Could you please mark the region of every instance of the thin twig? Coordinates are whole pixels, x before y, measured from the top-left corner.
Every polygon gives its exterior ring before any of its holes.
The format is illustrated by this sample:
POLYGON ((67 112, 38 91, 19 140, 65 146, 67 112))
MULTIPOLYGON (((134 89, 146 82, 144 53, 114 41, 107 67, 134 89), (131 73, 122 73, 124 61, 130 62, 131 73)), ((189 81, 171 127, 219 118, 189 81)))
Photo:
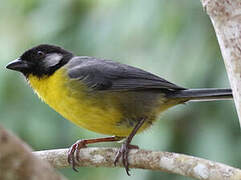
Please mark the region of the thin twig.
MULTIPOLYGON (((131 168, 136 168, 152 170, 157 170, 190 177, 197 179, 204 180, 241 180, 241 170, 219 163, 208 160, 186 155, 174 153, 166 152, 159 152, 144 150, 138 150, 132 149, 129 154, 129 162, 131 168)), ((114 167, 114 158, 116 154, 118 149, 114 148, 85 148, 80 150, 80 161, 78 165, 79 167, 83 166, 94 167, 114 167)), ((67 161, 67 153, 68 149, 58 149, 56 150, 50 150, 34 152, 35 155, 44 160, 49 162, 53 167, 58 168, 63 168, 70 167, 67 161)), ((122 164, 118 163, 117 166, 122 167, 122 164)))

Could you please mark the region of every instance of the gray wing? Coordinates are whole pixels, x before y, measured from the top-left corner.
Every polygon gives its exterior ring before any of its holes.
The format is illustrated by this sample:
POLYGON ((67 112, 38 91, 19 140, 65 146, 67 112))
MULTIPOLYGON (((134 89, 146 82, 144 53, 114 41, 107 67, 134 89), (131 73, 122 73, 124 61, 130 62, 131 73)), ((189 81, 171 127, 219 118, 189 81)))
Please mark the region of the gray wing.
POLYGON ((67 65, 68 73, 69 77, 73 79, 77 79, 86 82, 87 86, 95 90, 111 90, 115 91, 128 90, 155 89, 159 89, 180 90, 185 89, 185 88, 178 86, 163 79, 157 76, 143 70, 133 67, 108 60, 98 59, 91 57, 82 56, 84 57, 76 57, 70 60, 67 65))

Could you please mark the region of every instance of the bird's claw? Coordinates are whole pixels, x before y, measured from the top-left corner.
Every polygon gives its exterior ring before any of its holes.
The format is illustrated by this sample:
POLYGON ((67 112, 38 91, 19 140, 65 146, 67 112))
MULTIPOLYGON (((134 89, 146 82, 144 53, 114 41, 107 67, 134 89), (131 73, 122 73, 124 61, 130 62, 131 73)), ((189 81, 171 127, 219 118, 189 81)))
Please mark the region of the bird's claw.
POLYGON ((130 149, 139 149, 139 147, 135 145, 127 144, 129 143, 124 142, 118 151, 115 157, 114 163, 115 167, 117 163, 119 160, 121 156, 122 158, 122 162, 126 171, 127 175, 130 176, 130 172, 128 158, 128 154, 130 149))
POLYGON ((87 147, 86 144, 85 140, 78 140, 77 142, 72 145, 69 149, 68 154, 68 162, 71 166, 72 164, 72 169, 77 172, 79 171, 76 168, 76 159, 79 163, 80 159, 79 153, 81 148, 83 148, 87 147))

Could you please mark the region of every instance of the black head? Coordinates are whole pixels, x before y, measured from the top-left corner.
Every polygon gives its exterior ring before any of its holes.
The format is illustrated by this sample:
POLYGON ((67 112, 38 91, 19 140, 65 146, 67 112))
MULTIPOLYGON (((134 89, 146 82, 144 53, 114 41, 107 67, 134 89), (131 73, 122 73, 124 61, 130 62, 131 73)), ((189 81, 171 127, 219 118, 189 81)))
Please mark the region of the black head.
POLYGON ((18 71, 23 73, 27 78, 29 74, 32 74, 38 77, 47 76, 45 75, 49 76, 52 74, 58 69, 67 63, 73 56, 72 52, 67 51, 60 47, 51 45, 43 44, 38 46, 37 46, 30 49, 25 52, 17 59, 9 63, 9 64, 5 67, 9 69, 18 71))

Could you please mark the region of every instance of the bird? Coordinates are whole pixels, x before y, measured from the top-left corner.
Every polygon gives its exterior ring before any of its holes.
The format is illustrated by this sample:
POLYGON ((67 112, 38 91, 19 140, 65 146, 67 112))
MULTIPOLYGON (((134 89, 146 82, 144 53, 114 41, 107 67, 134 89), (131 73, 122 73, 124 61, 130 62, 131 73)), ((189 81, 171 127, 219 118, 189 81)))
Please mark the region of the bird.
POLYGON ((205 101, 225 99, 232 99, 232 90, 228 89, 214 88, 190 89, 179 86, 151 73, 141 69, 109 60, 94 57, 84 56, 76 56, 71 52, 59 46, 46 44, 41 44, 27 50, 17 59, 7 64, 6 68, 17 71, 22 73, 30 86, 38 96, 42 100, 65 118, 80 127, 102 134, 108 135, 108 137, 79 140, 70 147, 67 156, 68 161, 76 172, 76 163, 80 161, 79 152, 81 148, 85 148, 89 144, 101 142, 123 141, 121 146, 118 151, 114 160, 115 166, 120 160, 126 171, 127 175, 130 175, 128 156, 129 150, 139 147, 131 144, 133 137, 137 134, 149 128, 157 119, 160 113, 175 105, 182 104, 193 101, 205 101))

